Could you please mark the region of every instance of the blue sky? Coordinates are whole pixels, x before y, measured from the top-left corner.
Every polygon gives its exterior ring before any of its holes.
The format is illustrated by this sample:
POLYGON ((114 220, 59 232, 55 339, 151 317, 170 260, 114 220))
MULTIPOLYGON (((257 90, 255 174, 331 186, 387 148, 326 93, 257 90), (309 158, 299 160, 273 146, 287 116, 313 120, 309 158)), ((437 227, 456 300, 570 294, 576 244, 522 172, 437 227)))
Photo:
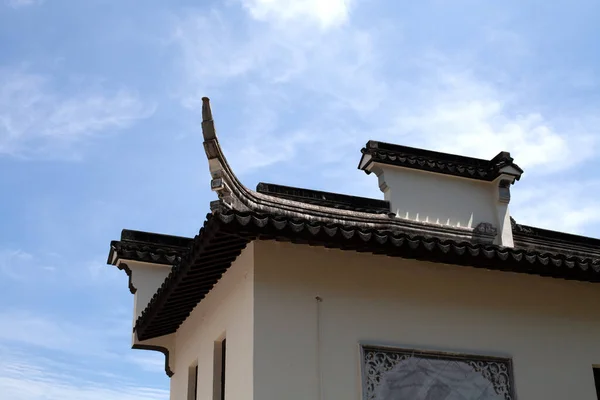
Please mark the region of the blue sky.
POLYGON ((161 354, 130 349, 132 300, 124 273, 105 265, 109 244, 125 228, 189 236, 197 234, 213 199, 200 131, 200 97, 210 96, 219 136, 233 168, 248 187, 264 181, 381 198, 375 178, 356 170, 361 148, 369 138, 490 159, 501 150, 509 150, 526 174, 512 189, 511 213, 519 222, 600 237, 600 182, 596 172, 600 164, 600 59, 597 40, 600 23, 600 4, 596 1, 506 1, 262 0, 190 1, 126 0, 0 0, 0 273, 0 386, 3 398, 18 400, 124 399, 168 399, 168 383, 161 354))

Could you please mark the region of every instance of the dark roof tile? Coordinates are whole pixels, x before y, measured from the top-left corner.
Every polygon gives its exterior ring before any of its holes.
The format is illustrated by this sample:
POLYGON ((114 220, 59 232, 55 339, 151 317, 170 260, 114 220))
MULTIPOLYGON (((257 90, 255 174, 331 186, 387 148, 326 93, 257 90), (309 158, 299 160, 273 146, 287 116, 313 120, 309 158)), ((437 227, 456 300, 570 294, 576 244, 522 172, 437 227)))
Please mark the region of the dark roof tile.
POLYGON ((536 251, 567 254, 575 256, 600 258, 600 239, 565 233, 519 224, 512 218, 511 219, 515 247, 536 251))
POLYGON ((363 156, 368 155, 372 158, 363 165, 358 167, 368 173, 367 167, 374 162, 439 173, 481 180, 492 181, 498 177, 502 168, 509 166, 518 171, 517 181, 523 171, 514 161, 509 152, 501 152, 490 160, 486 160, 445 153, 375 141, 369 141, 361 151, 363 156))
POLYGON ((333 208, 374 213, 381 213, 386 214, 390 212, 390 205, 388 201, 342 194, 301 188, 265 183, 260 182, 257 186, 257 192, 266 194, 281 198, 333 208))
POLYGON ((136 323, 135 329, 140 341, 175 332, 193 309, 207 294, 247 244, 253 240, 274 240, 351 250, 426 261, 540 275, 559 278, 596 282, 600 282, 600 258, 578 256, 536 249, 508 248, 487 244, 460 242, 432 237, 410 235, 398 230, 373 230, 334 224, 328 224, 307 220, 290 219, 282 216, 233 211, 224 213, 209 214, 202 230, 196 237, 189 253, 172 270, 136 323), (184 295, 177 295, 184 285, 187 289, 184 295))
POLYGON ((186 253, 192 242, 191 238, 152 233, 148 232, 129 230, 122 230, 121 241, 112 241, 107 263, 109 264, 116 265, 119 259, 124 259, 137 261, 172 265, 186 253))

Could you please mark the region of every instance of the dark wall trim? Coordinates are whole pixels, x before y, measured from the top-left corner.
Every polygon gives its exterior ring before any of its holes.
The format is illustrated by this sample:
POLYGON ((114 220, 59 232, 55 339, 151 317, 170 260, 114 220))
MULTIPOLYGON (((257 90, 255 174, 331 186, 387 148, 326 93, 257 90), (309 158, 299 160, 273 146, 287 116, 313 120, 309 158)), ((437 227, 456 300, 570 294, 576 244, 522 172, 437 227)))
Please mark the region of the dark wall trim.
POLYGON ((158 351, 164 354, 165 358, 165 371, 168 377, 171 378, 174 374, 174 372, 170 369, 169 360, 169 351, 166 347, 160 346, 140 344, 134 344, 132 347, 133 349, 144 350, 158 351))
POLYGON ((133 285, 132 282, 132 272, 128 265, 125 263, 121 263, 118 265, 118 269, 125 271, 128 277, 128 286, 131 294, 135 294, 137 290, 133 285))

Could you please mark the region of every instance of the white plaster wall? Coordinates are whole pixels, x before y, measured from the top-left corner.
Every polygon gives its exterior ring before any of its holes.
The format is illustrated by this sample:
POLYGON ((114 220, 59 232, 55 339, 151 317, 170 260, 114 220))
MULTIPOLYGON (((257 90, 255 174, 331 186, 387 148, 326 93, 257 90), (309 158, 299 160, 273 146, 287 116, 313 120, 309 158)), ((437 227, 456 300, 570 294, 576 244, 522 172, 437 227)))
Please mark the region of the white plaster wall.
POLYGON ((146 307, 152 297, 156 292, 170 272, 172 266, 140 262, 129 260, 122 260, 127 265, 131 271, 131 282, 136 291, 134 297, 134 322, 146 307))
POLYGON ((197 361, 199 366, 198 391, 198 400, 213 400, 213 376, 214 343, 226 336, 227 341, 226 362, 226 398, 239 400, 252 399, 253 387, 252 373, 253 367, 253 244, 249 244, 210 292, 193 311, 176 333, 176 350, 174 374, 171 380, 171 400, 187 400, 188 368, 197 361))
POLYGON ((257 242, 255 246, 255 263, 254 398, 264 400, 296 400, 319 399, 317 343, 317 308, 315 296, 321 296, 321 348, 322 400, 358 400, 360 396, 359 342, 397 345, 401 347, 513 357, 516 392, 519 400, 535 399, 554 400, 596 400, 591 364, 600 364, 600 286, 542 277, 420 262, 389 257, 273 242, 257 242))
POLYGON ((481 222, 489 222, 499 227, 497 205, 497 189, 493 183, 416 170, 390 166, 380 166, 383 173, 379 176, 380 184, 384 181, 388 188, 384 191, 384 198, 390 202, 391 211, 402 217, 415 221, 434 223, 445 225, 465 227, 475 227, 481 222))

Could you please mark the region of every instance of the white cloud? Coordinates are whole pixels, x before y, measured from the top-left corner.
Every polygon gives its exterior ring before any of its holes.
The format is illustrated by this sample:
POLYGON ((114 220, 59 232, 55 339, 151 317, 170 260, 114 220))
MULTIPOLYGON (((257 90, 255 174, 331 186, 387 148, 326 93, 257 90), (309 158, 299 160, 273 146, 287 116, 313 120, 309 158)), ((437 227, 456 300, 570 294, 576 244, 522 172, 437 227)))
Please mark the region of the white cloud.
POLYGON ((46 315, 23 309, 0 310, 0 343, 18 344, 60 351, 65 353, 98 357, 115 357, 114 339, 128 340, 131 327, 131 321, 124 319, 99 318, 99 322, 96 317, 92 322, 81 319, 76 322, 62 319, 56 316, 46 315), (89 343, 95 343, 91 347, 89 343))
POLYGON ((80 317, 76 322, 24 310, 0 311, 0 383, 3 398, 22 400, 121 399, 132 400, 151 399, 168 399, 168 391, 152 387, 136 386, 128 377, 135 380, 137 374, 151 373, 156 377, 167 379, 164 375, 164 358, 163 354, 142 352, 133 356, 129 347, 131 320, 97 317, 92 322, 80 317), (113 372, 116 367, 118 371, 124 368, 129 372, 125 375, 113 372), (121 362, 125 362, 137 368, 128 368, 121 362), (50 359, 43 355, 50 355, 50 359))
POLYGON ((105 257, 99 258, 90 261, 85 264, 88 274, 83 273, 83 278, 89 277, 89 283, 96 285, 101 283, 105 283, 117 285, 123 283, 124 277, 123 272, 112 266, 107 265, 105 257))
POLYGON ((511 213, 518 223, 577 234, 592 234, 588 229, 596 224, 600 224, 600 207, 598 207, 597 195, 600 191, 600 181, 594 180, 551 182, 544 181, 534 182, 523 188, 518 182, 512 192, 511 213))
POLYGON ((7 4, 13 8, 17 8, 29 6, 42 4, 45 0, 7 0, 7 4))
POLYGON ((136 121, 152 114, 154 109, 143 103, 135 93, 124 89, 112 91, 90 87, 78 87, 75 93, 70 94, 64 93, 53 86, 53 82, 44 76, 13 70, 0 70, 0 154, 24 157, 39 157, 62 158, 71 156, 75 145, 98 134, 105 134, 129 127, 136 121))
POLYGON ((42 287, 48 287, 52 285, 63 285, 65 280, 70 280, 72 288, 83 288, 93 286, 97 288, 103 286, 119 289, 124 289, 118 284, 123 282, 123 273, 116 268, 107 266, 105 257, 101 256, 74 264, 68 259, 58 254, 36 253, 7 247, 0 249, 0 275, 20 283, 30 285, 36 285, 42 287))
POLYGON ((14 400, 78 400, 82 399, 99 400, 165 400, 169 397, 168 391, 150 387, 141 387, 114 377, 102 377, 102 374, 81 370, 81 366, 53 361, 46 358, 3 348, 2 352, 3 356, 0 360, 0 383, 3 398, 14 400), (85 372, 87 376, 82 376, 82 372, 85 372))
MULTIPOLYGON (((340 113, 348 110, 363 115, 377 108, 385 90, 384 85, 373 76, 368 68, 373 49, 373 36, 366 32, 340 30, 323 35, 313 30, 297 29, 289 26, 271 27, 251 26, 247 32, 241 34, 215 11, 209 15, 192 13, 180 19, 175 29, 174 42, 181 51, 181 67, 186 78, 182 85, 182 104, 193 109, 199 109, 201 97, 208 94, 214 99, 226 95, 229 99, 234 85, 237 99, 243 103, 240 109, 244 123, 239 125, 242 140, 236 137, 237 148, 230 148, 232 162, 245 171, 267 166, 290 159, 307 147, 331 138, 335 131, 340 143, 348 142, 347 131, 343 130, 346 118, 340 118, 340 113), (302 123, 295 127, 282 129, 281 123, 285 112, 290 119, 301 118, 302 123), (324 104, 323 109, 316 112, 309 107, 318 103, 324 104), (319 119, 328 118, 335 126, 326 126, 319 119), (357 80, 363 85, 360 91, 355 90, 357 80), (318 99, 309 98, 315 94, 318 99), (308 110, 308 115, 300 115, 308 110)), ((220 110, 215 109, 217 119, 220 110)))
MULTIPOLYGON (((490 159, 502 150, 510 151, 517 163, 529 173, 550 173, 566 169, 576 164, 581 163, 594 156, 597 149, 599 129, 593 133, 580 124, 550 118, 534 110, 520 110, 515 113, 510 112, 512 94, 502 92, 495 86, 477 79, 467 73, 458 74, 440 71, 433 87, 423 82, 420 86, 421 95, 426 95, 427 99, 396 117, 395 129, 426 147, 442 151, 490 159)), ((592 121, 584 121, 589 122, 588 127, 592 125, 592 121)))
MULTIPOLYGON (((204 95, 222 92, 242 98, 249 119, 244 121, 244 140, 239 152, 247 155, 248 167, 262 167, 284 160, 317 142, 356 145, 350 136, 363 142, 370 138, 395 141, 475 156, 492 157, 502 150, 512 151, 517 162, 527 169, 554 172, 584 161, 595 153, 597 142, 585 116, 573 116, 571 123, 542 114, 539 110, 518 104, 519 93, 512 88, 486 81, 448 57, 416 53, 404 58, 398 72, 382 73, 386 49, 376 46, 382 32, 375 27, 368 31, 350 28, 324 33, 292 24, 284 26, 250 26, 247 32, 240 32, 214 12, 209 16, 194 13, 180 20, 176 28, 176 43, 181 50, 183 67, 187 74, 185 104, 199 109, 196 100, 204 95), (288 116, 296 127, 283 126, 279 116, 294 107, 303 111, 288 116), (284 152, 265 151, 275 143, 283 143, 284 152), (252 143, 265 150, 260 154, 252 143)), ((336 148, 336 152, 357 150, 336 148)), ((402 33, 385 31, 389 35, 402 33)))
POLYGON ((351 0, 242 0, 243 5, 247 8, 251 16, 256 19, 276 22, 285 24, 291 22, 296 23, 306 21, 316 22, 323 28, 329 28, 343 24, 348 20, 350 10, 351 0))
POLYGON ((32 278, 37 279, 46 283, 48 278, 56 271, 56 255, 49 255, 42 260, 37 256, 21 249, 5 248, 0 248, 0 274, 13 280, 27 283, 31 282, 32 278))
POLYGON ((25 274, 24 269, 29 267, 34 257, 30 254, 21 250, 0 249, 0 272, 9 278, 17 280, 22 280, 25 274))
MULTIPOLYGON (((528 190, 528 176, 535 180, 553 178, 555 186, 561 184, 556 174, 581 165, 597 155, 600 134, 593 112, 571 109, 561 115, 552 114, 531 101, 525 88, 516 85, 504 75, 501 65, 478 69, 475 57, 444 54, 431 48, 423 49, 400 39, 404 37, 401 25, 371 24, 367 29, 358 28, 348 19, 339 29, 317 30, 301 21, 287 17, 277 7, 285 5, 280 2, 245 1, 250 18, 245 25, 234 24, 213 10, 211 14, 189 13, 177 22, 174 43, 180 51, 185 89, 180 97, 187 106, 199 110, 198 98, 207 95, 213 98, 215 119, 218 126, 221 107, 228 107, 241 122, 228 124, 228 130, 220 135, 234 169, 244 172, 285 163, 288 168, 319 170, 322 178, 332 177, 329 187, 348 192, 364 189, 364 180, 341 179, 337 173, 341 162, 358 161, 360 148, 369 138, 479 157, 491 158, 500 151, 510 151, 516 162, 526 170, 526 176, 512 191, 528 190), (268 18, 286 23, 266 24, 251 21, 268 18)), ((504 56, 529 53, 528 47, 513 32, 491 28, 489 32, 503 33, 483 35, 481 40, 493 43, 504 56)), ((555 226, 569 230, 581 230, 596 220, 577 217, 578 203, 575 198, 564 198, 561 208, 574 211, 563 221, 555 220, 555 226)), ((557 203, 537 201, 536 205, 540 218, 531 216, 531 220, 542 221, 541 216, 556 212, 557 203)), ((593 204, 593 195, 581 192, 579 202, 593 204)), ((515 211, 525 210, 520 203, 514 207, 515 211)))
POLYGON ((136 350, 137 354, 128 356, 126 359, 131 363, 136 365, 143 370, 150 372, 163 371, 165 366, 165 357, 162 353, 154 351, 136 350))

